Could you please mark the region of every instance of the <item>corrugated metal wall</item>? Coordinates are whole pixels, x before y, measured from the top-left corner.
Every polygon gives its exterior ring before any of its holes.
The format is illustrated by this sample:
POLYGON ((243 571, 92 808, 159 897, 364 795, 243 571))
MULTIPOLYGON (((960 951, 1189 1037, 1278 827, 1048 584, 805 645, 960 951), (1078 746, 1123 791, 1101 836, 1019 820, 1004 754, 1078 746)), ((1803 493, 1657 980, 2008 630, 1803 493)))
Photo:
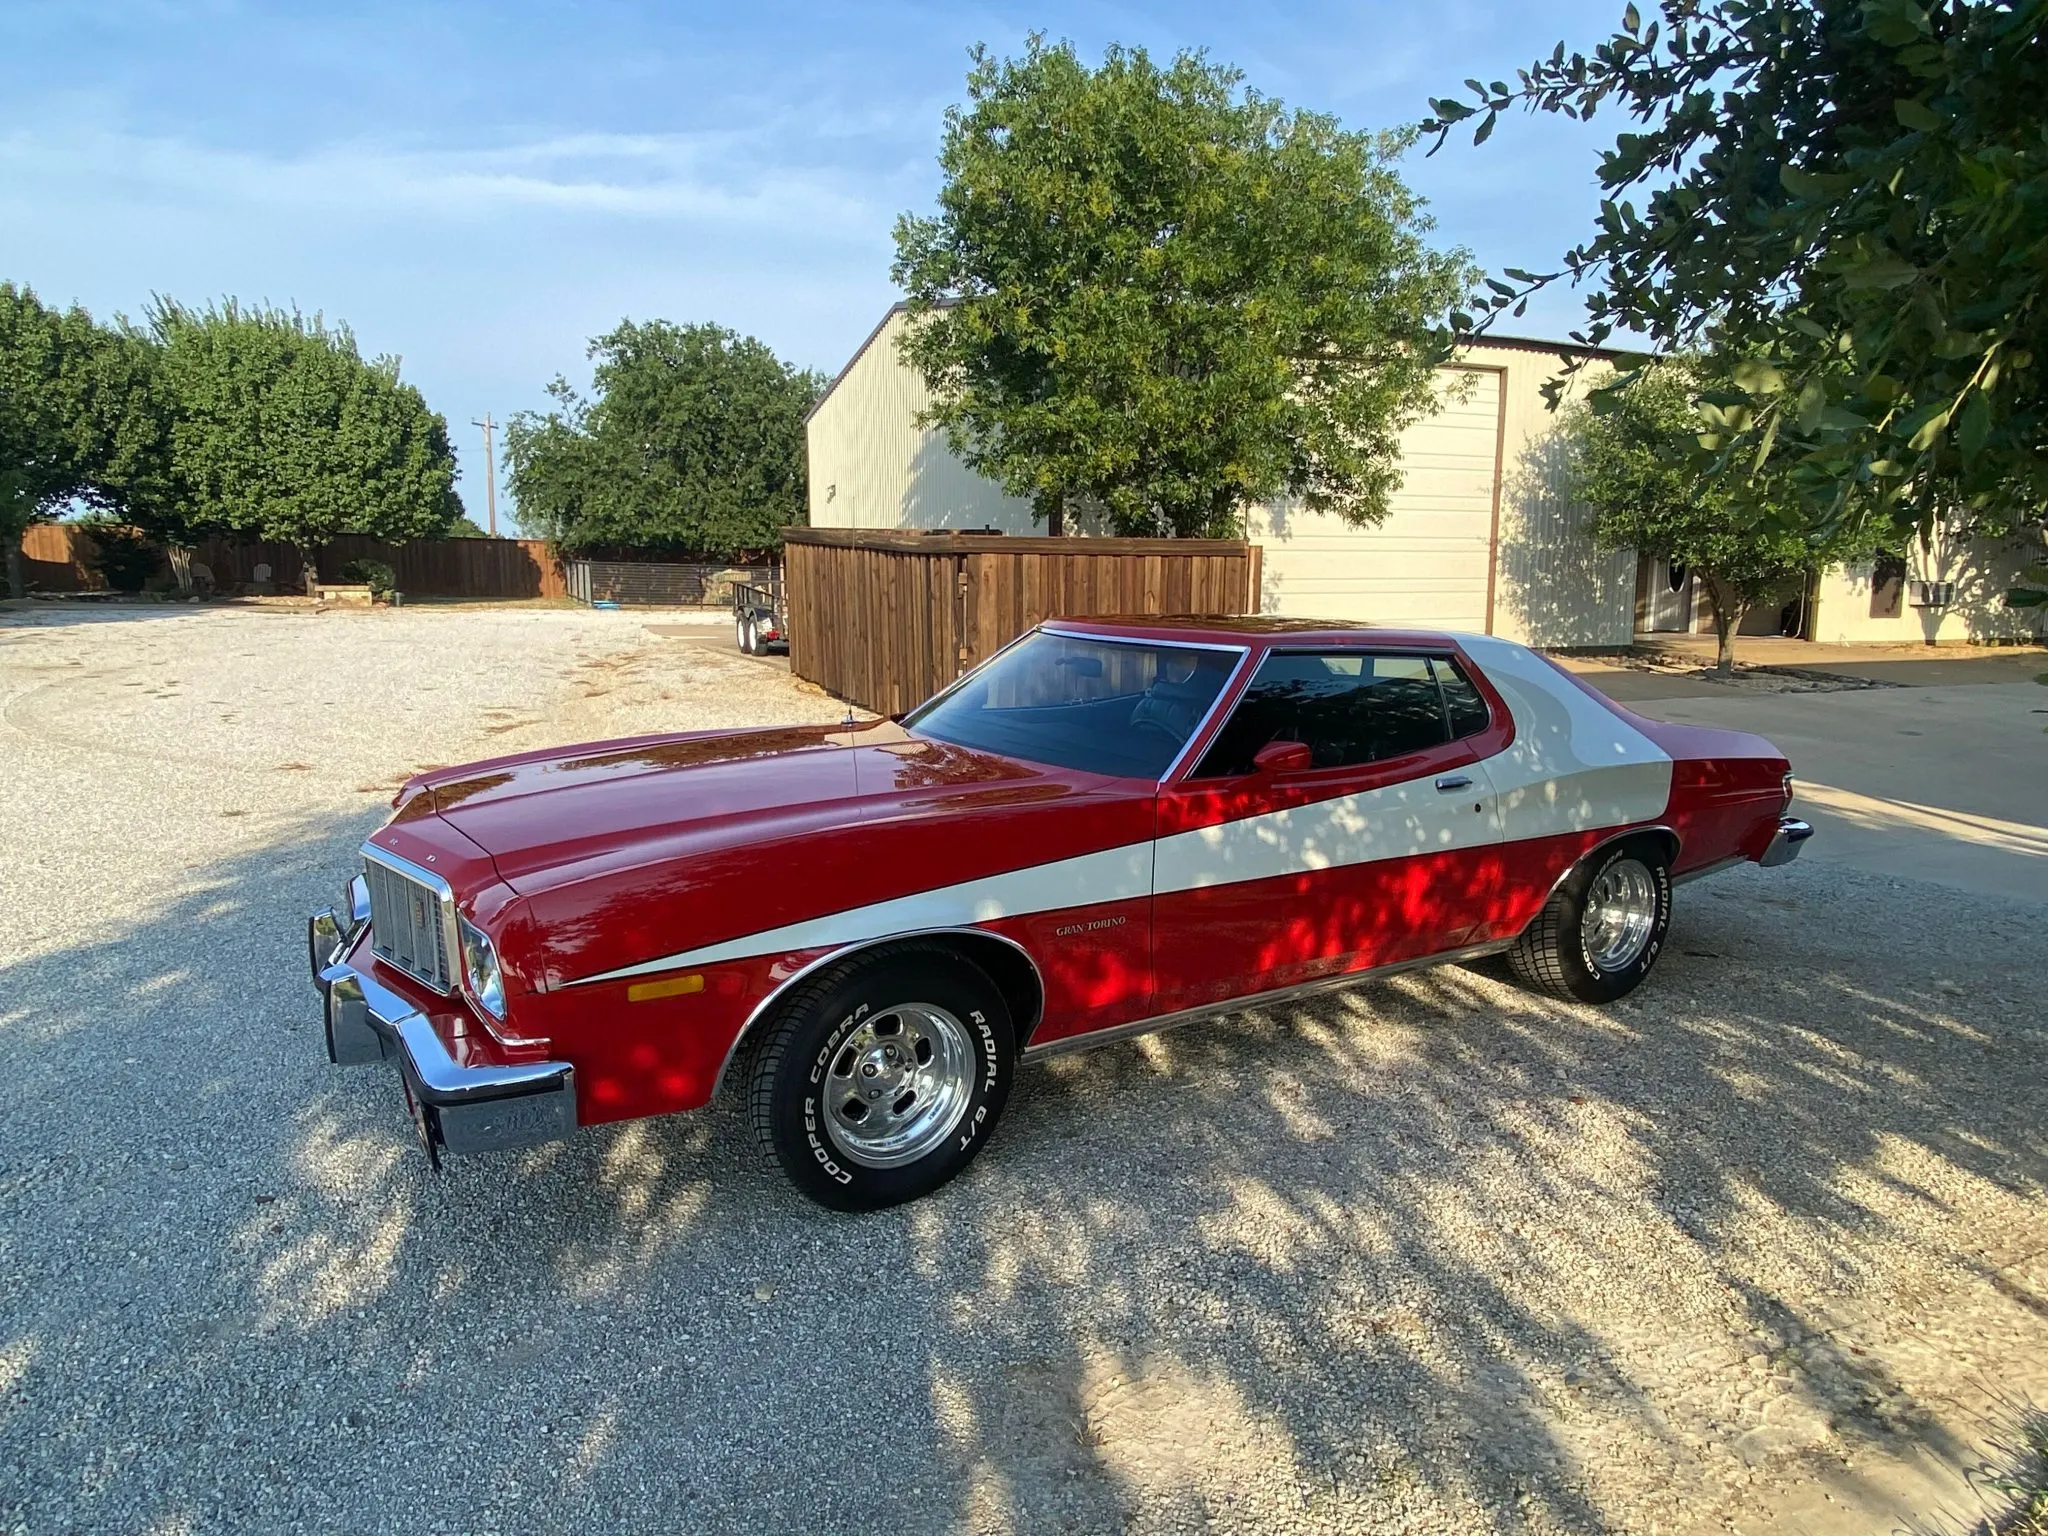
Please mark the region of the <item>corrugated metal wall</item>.
MULTIPOLYGON (((1542 399, 1541 388, 1563 365, 1555 351, 1525 344, 1495 343, 1473 348, 1467 356, 1505 367, 1500 510, 1493 631, 1508 638, 1546 647, 1624 647, 1631 643, 1637 561, 1634 551, 1600 552, 1590 534, 1591 511, 1565 494, 1557 418, 1542 399)), ((1580 374, 1573 388, 1581 393, 1605 372, 1597 363, 1580 374)))
POLYGON ((1014 535, 1038 533, 1029 501, 1006 495, 997 484, 969 470, 950 450, 942 432, 917 426, 917 416, 931 400, 921 377, 902 362, 895 347, 907 318, 904 311, 892 308, 807 422, 810 525, 829 528, 976 529, 992 527, 1014 535))
POLYGON ((2039 540, 1974 540, 1937 537, 1931 549, 1910 541, 1906 553, 1907 581, 1952 582, 1955 589, 1952 603, 1941 609, 1914 607, 1903 593, 1894 616, 1871 616, 1871 560, 1834 568, 1823 575, 1818 585, 1813 639, 1846 643, 1918 643, 2040 639, 2048 634, 2048 609, 2009 608, 2003 600, 2008 589, 2026 584, 2024 572, 2043 558, 2039 540))
POLYGON ((1266 548, 1261 611, 1282 615, 1483 631, 1486 626, 1490 534, 1499 421, 1500 375, 1493 371, 1445 369, 1439 377, 1440 410, 1407 429, 1400 439, 1404 481, 1393 496, 1390 516, 1376 528, 1354 528, 1333 515, 1311 513, 1282 504, 1252 513, 1247 534, 1266 548))

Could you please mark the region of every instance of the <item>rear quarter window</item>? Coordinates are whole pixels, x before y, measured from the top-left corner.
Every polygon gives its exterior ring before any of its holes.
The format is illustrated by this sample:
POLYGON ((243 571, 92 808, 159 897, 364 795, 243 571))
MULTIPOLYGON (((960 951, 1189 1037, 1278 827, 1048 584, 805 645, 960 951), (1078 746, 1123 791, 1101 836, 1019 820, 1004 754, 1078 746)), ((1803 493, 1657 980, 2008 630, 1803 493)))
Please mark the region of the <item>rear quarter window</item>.
POLYGON ((1458 662, 1452 659, 1434 658, 1432 663, 1443 697, 1452 739, 1461 739, 1484 731, 1491 725, 1491 711, 1484 697, 1458 662))

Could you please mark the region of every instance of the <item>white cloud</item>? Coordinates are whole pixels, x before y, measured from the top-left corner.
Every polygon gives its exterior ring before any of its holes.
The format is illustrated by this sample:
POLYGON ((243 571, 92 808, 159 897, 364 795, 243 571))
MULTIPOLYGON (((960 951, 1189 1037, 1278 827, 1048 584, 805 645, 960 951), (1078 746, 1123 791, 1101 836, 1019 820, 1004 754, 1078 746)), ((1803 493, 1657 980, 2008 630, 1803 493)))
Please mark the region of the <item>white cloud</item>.
POLYGON ((852 178, 780 159, 773 130, 652 135, 582 134, 479 147, 415 147, 362 140, 324 144, 294 155, 220 148, 183 139, 87 127, 60 133, 42 127, 0 134, 0 202, 28 205, 94 189, 123 200, 252 213, 263 209, 295 218, 360 220, 396 214, 471 217, 544 209, 787 230, 824 221, 886 226, 896 206, 877 197, 896 188, 902 176, 852 178))

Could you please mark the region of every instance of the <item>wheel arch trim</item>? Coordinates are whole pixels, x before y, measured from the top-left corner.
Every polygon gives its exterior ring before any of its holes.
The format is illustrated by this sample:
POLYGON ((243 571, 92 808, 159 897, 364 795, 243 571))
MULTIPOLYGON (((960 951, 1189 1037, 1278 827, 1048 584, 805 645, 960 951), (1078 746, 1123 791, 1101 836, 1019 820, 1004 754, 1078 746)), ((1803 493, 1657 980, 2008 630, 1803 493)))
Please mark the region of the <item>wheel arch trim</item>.
MULTIPOLYGON (((1602 838, 1571 862, 1555 879, 1545 893, 1542 902, 1538 903, 1530 920, 1532 924, 1568 879, 1603 851, 1627 840, 1648 835, 1668 839, 1670 853, 1667 874, 1683 849, 1683 840, 1674 828, 1665 822, 1638 825, 1618 830, 1602 838)), ((1677 877, 1672 875, 1673 884, 1677 883, 1677 877)))
POLYGON ((831 950, 802 965, 762 997, 749 1012, 727 1050, 712 1084, 713 1097, 724 1090, 734 1063, 747 1039, 790 991, 820 971, 869 951, 914 940, 939 938, 990 941, 1014 951, 1027 967, 1035 993, 1035 1007, 1030 1019, 1016 1021, 1017 1049, 1021 1050, 1042 1017, 1046 993, 1043 973, 1027 949, 1018 941, 986 929, 969 926, 942 926, 908 930, 852 941, 831 950))

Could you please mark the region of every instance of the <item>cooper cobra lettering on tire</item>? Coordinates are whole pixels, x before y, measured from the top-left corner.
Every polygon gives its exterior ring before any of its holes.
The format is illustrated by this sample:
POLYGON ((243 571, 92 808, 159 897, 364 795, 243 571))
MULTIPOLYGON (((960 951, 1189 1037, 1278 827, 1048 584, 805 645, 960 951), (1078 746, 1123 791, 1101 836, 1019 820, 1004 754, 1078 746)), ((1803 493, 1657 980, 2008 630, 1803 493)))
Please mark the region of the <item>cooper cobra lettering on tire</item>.
POLYGON ((1670 921, 1672 884, 1664 846, 1653 838, 1629 837, 1595 850, 1559 886, 1506 955, 1512 971, 1523 984, 1561 998, 1590 1003, 1609 1003, 1634 990, 1648 975, 1661 952, 1670 921))
POLYGON ((978 1152, 1006 1101, 1014 1043, 1011 1017, 1000 991, 984 972, 956 949, 925 941, 875 950, 822 972, 797 990, 770 1021, 752 1068, 751 1109, 756 1133, 793 1182, 815 1201, 843 1211, 876 1209, 919 1197, 952 1179, 978 1152))

